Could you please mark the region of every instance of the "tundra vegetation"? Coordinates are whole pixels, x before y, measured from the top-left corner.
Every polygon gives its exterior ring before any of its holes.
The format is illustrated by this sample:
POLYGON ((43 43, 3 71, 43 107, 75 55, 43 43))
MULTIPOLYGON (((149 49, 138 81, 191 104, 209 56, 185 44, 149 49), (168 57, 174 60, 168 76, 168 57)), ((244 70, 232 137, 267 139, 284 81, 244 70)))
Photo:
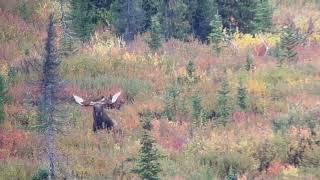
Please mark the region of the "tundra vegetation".
POLYGON ((197 179, 320 179, 320 0, 165 0, 0 0, 0 179, 197 179), (80 107, 74 100, 73 95, 102 104, 101 96, 111 99, 116 92, 121 92, 114 103, 97 112, 105 112, 109 118, 102 117, 102 121, 115 123, 120 133, 114 133, 108 128, 98 128, 94 134, 93 129, 92 107, 80 107))

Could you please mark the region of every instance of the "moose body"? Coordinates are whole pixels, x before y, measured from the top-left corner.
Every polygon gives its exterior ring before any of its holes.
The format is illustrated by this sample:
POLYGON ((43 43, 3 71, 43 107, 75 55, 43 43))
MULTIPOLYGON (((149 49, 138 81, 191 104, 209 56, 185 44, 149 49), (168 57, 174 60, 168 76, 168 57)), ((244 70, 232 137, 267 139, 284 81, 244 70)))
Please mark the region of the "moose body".
POLYGON ((97 130, 106 129, 109 131, 115 128, 117 125, 116 121, 112 120, 107 114, 104 109, 106 107, 110 109, 116 108, 119 106, 115 106, 115 102, 116 102, 121 93, 120 91, 113 96, 108 97, 110 98, 106 98, 103 96, 97 100, 91 101, 86 101, 79 97, 80 96, 73 95, 74 98, 77 103, 83 106, 93 106, 93 132, 97 132, 97 130))
POLYGON ((107 114, 104 110, 104 109, 103 105, 98 104, 93 106, 93 131, 96 132, 97 130, 104 129, 110 130, 114 127, 115 123, 112 120, 107 114))

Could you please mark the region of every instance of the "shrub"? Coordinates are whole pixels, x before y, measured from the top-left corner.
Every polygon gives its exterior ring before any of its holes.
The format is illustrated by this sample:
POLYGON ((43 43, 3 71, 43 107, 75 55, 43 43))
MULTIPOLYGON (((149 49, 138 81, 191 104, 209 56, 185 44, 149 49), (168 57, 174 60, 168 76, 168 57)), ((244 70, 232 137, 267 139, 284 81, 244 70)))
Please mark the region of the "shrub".
POLYGON ((45 180, 49 179, 49 171, 46 169, 41 169, 43 168, 39 169, 38 169, 36 173, 32 176, 32 180, 45 180))
POLYGON ((301 164, 301 165, 305 167, 314 168, 320 167, 320 145, 314 144, 313 145, 311 148, 306 149, 306 152, 305 150, 303 158, 301 164))
POLYGON ((257 150, 254 157, 259 161, 259 165, 258 169, 259 171, 268 170, 271 164, 275 162, 286 162, 288 158, 287 155, 288 147, 288 143, 286 139, 281 136, 276 136, 271 140, 267 140, 261 144, 260 145, 257 150))
POLYGON ((303 128, 291 128, 289 139, 290 139, 288 155, 288 162, 296 166, 302 166, 311 168, 318 167, 319 167, 320 163, 320 156, 319 149, 320 151, 319 135, 311 135, 311 134, 310 130, 303 128))
POLYGON ((30 171, 29 167, 26 166, 28 165, 23 164, 22 166, 21 161, 19 163, 21 164, 14 163, 8 162, 10 163, 5 163, 5 161, 2 161, 0 164, 0 179, 6 180, 7 178, 8 180, 15 179, 26 179, 30 178, 30 174, 27 172, 30 171))
POLYGON ((32 16, 32 12, 33 13, 31 8, 27 3, 26 1, 22 1, 18 6, 18 10, 17 8, 19 16, 25 21, 30 21, 32 16))
POLYGON ((248 72, 253 70, 254 68, 253 56, 251 52, 249 51, 247 54, 245 68, 247 72, 248 70, 248 72))
POLYGON ((276 155, 276 149, 273 144, 270 143, 270 142, 266 142, 262 144, 261 144, 257 151, 256 156, 256 157, 259 161, 259 165, 258 170, 261 171, 268 169, 271 164, 271 162, 275 159, 276 155))
POLYGON ((202 164, 211 167, 216 172, 220 179, 229 178, 239 175, 241 175, 250 170, 253 169, 253 162, 254 160, 250 157, 249 157, 244 154, 237 152, 230 152, 218 153, 207 152, 202 158, 202 164))
POLYGON ((273 130, 274 132, 283 134, 287 132, 290 128, 294 126, 298 128, 309 128, 312 134, 316 134, 316 128, 320 126, 319 118, 316 112, 308 111, 302 108, 298 107, 294 107, 290 109, 288 114, 287 115, 283 115, 273 120, 273 125, 272 123, 273 130))

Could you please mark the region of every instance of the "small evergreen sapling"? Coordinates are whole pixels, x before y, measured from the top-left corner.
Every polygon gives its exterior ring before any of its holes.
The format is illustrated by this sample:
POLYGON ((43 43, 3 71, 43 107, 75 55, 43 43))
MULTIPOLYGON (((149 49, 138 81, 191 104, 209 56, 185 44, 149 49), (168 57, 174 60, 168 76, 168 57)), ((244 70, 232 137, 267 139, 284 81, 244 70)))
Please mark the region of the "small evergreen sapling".
POLYGON ((279 47, 281 54, 280 52, 279 62, 283 63, 285 60, 289 62, 294 62, 297 58, 297 53, 294 49, 302 42, 304 38, 303 36, 295 26, 292 21, 289 25, 284 27, 281 34, 279 47))
POLYGON ((155 145, 155 141, 152 137, 151 132, 152 124, 151 126, 152 113, 149 111, 144 111, 144 112, 140 114, 141 120, 140 120, 142 127, 142 137, 140 142, 142 146, 141 147, 139 151, 139 156, 133 169, 131 170, 135 173, 139 175, 141 179, 156 180, 160 179, 158 174, 162 171, 160 166, 159 159, 161 157, 155 145))
POLYGON ((224 80, 223 81, 220 90, 218 90, 217 106, 216 110, 217 108, 218 122, 216 123, 224 125, 225 126, 229 117, 231 112, 231 108, 229 102, 229 91, 230 93, 228 81, 226 79, 224 80))
POLYGON ((201 104, 201 97, 197 95, 196 95, 192 97, 192 112, 193 124, 197 127, 202 125, 206 123, 207 118, 206 115, 207 115, 204 110, 201 104))
POLYGON ((0 123, 2 123, 4 121, 5 117, 4 107, 6 102, 7 102, 8 99, 7 92, 6 82, 3 76, 1 74, 0 77, 0 123))
POLYGON ((239 83, 238 92, 238 104, 241 110, 244 111, 247 109, 247 90, 243 83, 243 80, 240 79, 239 83))
POLYGON ((171 87, 167 90, 165 98, 165 104, 164 113, 167 117, 169 121, 174 121, 176 116, 179 92, 176 86, 172 86, 174 87, 171 87))

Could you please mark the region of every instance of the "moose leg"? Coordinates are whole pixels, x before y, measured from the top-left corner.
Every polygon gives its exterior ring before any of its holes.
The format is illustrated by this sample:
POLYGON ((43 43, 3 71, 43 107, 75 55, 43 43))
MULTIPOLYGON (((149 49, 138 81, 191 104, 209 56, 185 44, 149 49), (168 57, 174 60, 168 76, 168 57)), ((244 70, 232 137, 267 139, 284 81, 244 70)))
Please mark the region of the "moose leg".
POLYGON ((93 132, 96 133, 97 131, 97 125, 95 121, 93 121, 93 132))

